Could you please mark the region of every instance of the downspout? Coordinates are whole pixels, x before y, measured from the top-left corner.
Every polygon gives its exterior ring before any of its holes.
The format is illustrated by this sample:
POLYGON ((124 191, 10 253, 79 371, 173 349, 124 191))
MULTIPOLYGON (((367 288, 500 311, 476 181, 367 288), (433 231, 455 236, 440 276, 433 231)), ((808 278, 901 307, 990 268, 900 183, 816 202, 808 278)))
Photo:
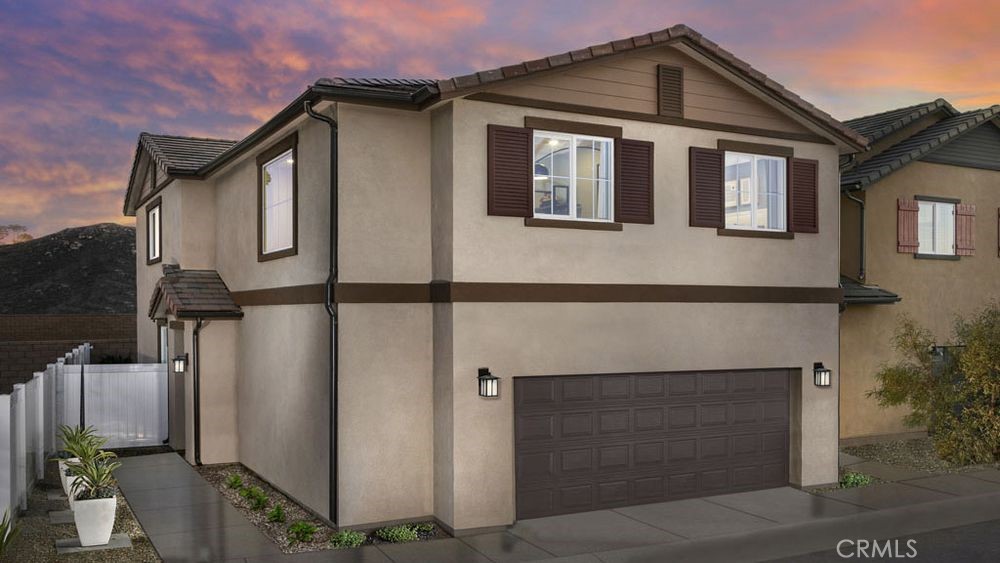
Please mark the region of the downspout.
POLYGON ((865 201, 851 194, 852 190, 844 191, 845 197, 858 204, 859 208, 859 265, 858 280, 864 283, 866 275, 866 239, 865 206, 865 201))
POLYGON ((203 318, 197 318, 195 327, 192 334, 192 357, 193 395, 194 411, 193 415, 194 423, 194 459, 197 466, 202 466, 201 456, 200 399, 200 366, 199 343, 199 335, 203 325, 203 318))
POLYGON ((338 126, 335 120, 325 115, 315 112, 312 107, 312 102, 307 100, 304 104, 304 110, 310 117, 324 122, 329 126, 330 133, 329 146, 330 203, 329 218, 330 230, 329 267, 325 290, 325 307, 330 319, 330 386, 329 399, 330 403, 329 434, 329 503, 330 521, 336 523, 338 519, 337 508, 338 463, 337 444, 338 395, 337 391, 338 373, 338 311, 334 296, 334 288, 337 282, 338 270, 338 199, 339 189, 337 164, 338 152, 338 126))

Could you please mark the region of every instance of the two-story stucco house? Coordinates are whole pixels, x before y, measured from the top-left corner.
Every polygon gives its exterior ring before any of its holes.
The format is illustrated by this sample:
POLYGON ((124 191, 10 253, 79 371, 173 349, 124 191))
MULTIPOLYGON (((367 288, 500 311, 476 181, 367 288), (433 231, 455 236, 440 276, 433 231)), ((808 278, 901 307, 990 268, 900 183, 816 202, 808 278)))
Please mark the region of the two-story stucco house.
POLYGON ((841 437, 846 441, 860 441, 915 432, 904 424, 905 408, 882 409, 866 393, 875 387, 874 375, 880 366, 896 358, 891 339, 903 313, 931 331, 940 346, 960 344, 952 341, 954 322, 958 315, 967 315, 1000 298, 1000 253, 1000 222, 1000 105, 961 113, 943 99, 926 103, 897 109, 844 122, 870 139, 871 149, 851 160, 842 175, 842 272, 845 277, 845 309, 841 324, 841 437))
POLYGON ((174 383, 174 443, 192 463, 240 462, 340 527, 432 516, 454 532, 508 525, 517 519, 784 485, 822 485, 838 479, 839 156, 863 149, 867 140, 691 29, 678 27, 451 79, 322 79, 247 138, 237 142, 141 135, 124 212, 138 218, 139 354, 145 361, 188 353, 188 368, 174 383), (818 365, 833 371, 832 386, 814 385, 818 365))

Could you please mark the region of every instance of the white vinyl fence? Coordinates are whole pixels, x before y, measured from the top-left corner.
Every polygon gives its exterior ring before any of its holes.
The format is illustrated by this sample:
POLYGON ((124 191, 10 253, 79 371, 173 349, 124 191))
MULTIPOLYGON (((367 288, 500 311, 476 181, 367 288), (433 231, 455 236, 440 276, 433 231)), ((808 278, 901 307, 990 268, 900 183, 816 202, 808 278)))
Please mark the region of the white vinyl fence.
POLYGON ((36 481, 44 478, 45 460, 53 455, 59 447, 57 432, 59 425, 77 425, 94 426, 99 434, 108 439, 105 448, 117 448, 161 445, 168 438, 167 391, 167 364, 90 364, 91 344, 83 344, 34 375, 29 382, 14 385, 10 394, 0 394, 0 515, 6 509, 12 518, 27 507, 28 494, 36 481), (81 381, 83 386, 83 410, 81 418, 81 381))

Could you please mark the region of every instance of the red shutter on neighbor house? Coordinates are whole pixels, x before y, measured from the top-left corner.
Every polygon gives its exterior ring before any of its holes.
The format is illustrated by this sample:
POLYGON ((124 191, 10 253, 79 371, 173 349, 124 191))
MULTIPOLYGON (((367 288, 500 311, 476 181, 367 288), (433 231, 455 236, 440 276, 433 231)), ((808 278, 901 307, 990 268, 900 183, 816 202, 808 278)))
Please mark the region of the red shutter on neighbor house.
POLYGON ((918 236, 918 222, 919 206, 917 201, 909 200, 899 199, 897 205, 898 209, 897 224, 897 251, 900 253, 916 253, 919 247, 918 236))
POLYGON ((689 147, 689 216, 690 226, 720 228, 724 227, 723 214, 724 151, 695 147, 689 147))
POLYGON ((789 231, 800 233, 818 233, 818 161, 806 159, 792 158, 790 162, 790 174, 791 180, 789 192, 789 231))
POLYGON ((488 129, 488 153, 487 157, 488 175, 488 215, 530 217, 532 213, 532 129, 522 128, 489 124, 488 129))
POLYGON ((614 196, 615 208, 615 222, 652 224, 654 220, 653 203, 653 169, 654 147, 653 142, 624 139, 616 139, 616 155, 614 196))
POLYGON ((955 236, 956 254, 960 256, 970 256, 974 255, 975 247, 975 205, 958 203, 956 206, 955 236))

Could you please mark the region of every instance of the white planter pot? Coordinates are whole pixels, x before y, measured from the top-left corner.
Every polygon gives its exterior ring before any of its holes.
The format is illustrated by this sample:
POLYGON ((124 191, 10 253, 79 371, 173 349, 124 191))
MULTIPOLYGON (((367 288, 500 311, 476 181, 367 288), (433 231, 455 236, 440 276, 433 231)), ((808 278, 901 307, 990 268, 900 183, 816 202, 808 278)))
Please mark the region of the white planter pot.
POLYGON ((78 462, 80 458, 71 458, 64 460, 58 460, 58 467, 60 479, 61 484, 65 493, 69 496, 70 490, 67 475, 66 477, 67 462, 78 462))
POLYGON ((74 483, 80 478, 74 475, 66 477, 67 488, 67 492, 69 503, 70 509, 74 509, 75 497, 74 499, 76 493, 73 490, 74 483))
POLYGON ((81 545, 85 547, 89 546, 104 545, 109 542, 114 525, 116 510, 116 497, 102 499, 76 500, 73 506, 74 519, 81 545))

